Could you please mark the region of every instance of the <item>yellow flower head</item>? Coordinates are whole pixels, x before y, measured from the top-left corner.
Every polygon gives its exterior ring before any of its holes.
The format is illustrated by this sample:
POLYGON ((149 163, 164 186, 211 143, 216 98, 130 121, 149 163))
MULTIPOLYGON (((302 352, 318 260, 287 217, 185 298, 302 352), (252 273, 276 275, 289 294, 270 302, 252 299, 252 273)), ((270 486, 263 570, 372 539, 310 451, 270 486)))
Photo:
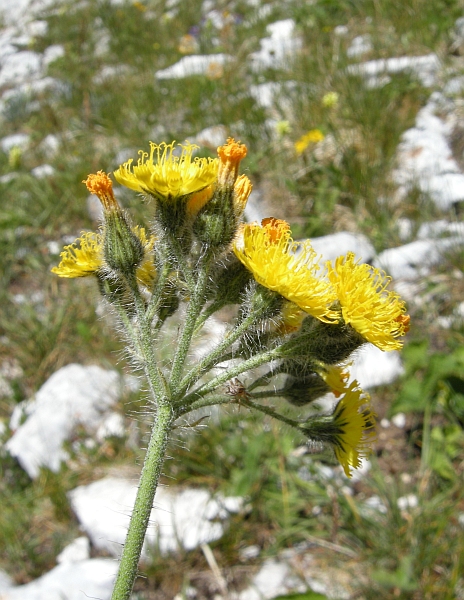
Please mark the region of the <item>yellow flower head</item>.
POLYGON ((349 378, 349 374, 347 366, 325 365, 319 372, 320 375, 331 389, 332 393, 337 397, 339 397, 347 391, 347 382, 349 378))
POLYGON ((233 249, 237 257, 252 274, 257 282, 265 287, 278 293, 308 313, 322 321, 331 322, 339 319, 339 313, 330 308, 336 297, 330 284, 325 279, 317 278, 315 274, 319 268, 317 262, 317 256, 309 241, 298 244, 293 241, 288 223, 273 218, 263 220, 262 227, 255 223, 242 226, 237 237, 234 242, 233 249))
POLYGON ((237 180, 240 161, 247 155, 247 147, 239 142, 235 142, 234 138, 228 138, 227 143, 217 149, 219 158, 218 181, 218 186, 232 188, 237 180))
POLYGON ((102 171, 98 171, 97 173, 88 175, 87 179, 83 181, 90 192, 98 197, 106 211, 117 210, 115 211, 120 211, 119 205, 114 195, 111 180, 107 174, 102 171))
MULTIPOLYGON (((64 247, 60 255, 61 260, 58 266, 51 269, 52 272, 61 277, 71 278, 84 277, 94 275, 105 268, 103 252, 103 236, 101 233, 89 232, 84 232, 74 243, 64 247)), ((144 249, 144 257, 141 263, 136 270, 136 276, 139 282, 147 288, 151 287, 156 276, 156 272, 152 254, 155 241, 154 235, 148 238, 144 228, 134 227, 133 232, 140 240, 144 249)))
POLYGON ((132 158, 114 172, 115 179, 121 184, 135 191, 151 195, 162 201, 183 197, 200 191, 214 183, 218 175, 218 159, 206 158, 192 158, 193 151, 199 147, 188 142, 177 145, 182 149, 181 156, 174 156, 175 141, 170 144, 162 143, 158 145, 150 141, 150 154, 140 150, 137 165, 132 165, 132 158))
POLYGON ((358 382, 354 380, 336 406, 332 415, 332 429, 330 442, 333 446, 336 457, 342 466, 347 477, 351 477, 350 469, 361 467, 361 458, 367 458, 371 451, 371 446, 376 437, 375 428, 375 414, 371 408, 369 395, 363 392, 358 386, 358 382))
POLYGON ((356 263, 354 254, 350 252, 345 256, 337 257, 334 268, 327 262, 328 277, 334 288, 340 304, 343 318, 345 323, 349 324, 369 342, 384 350, 395 350, 402 348, 402 343, 398 338, 404 335, 409 329, 409 315, 405 314, 405 304, 397 293, 386 289, 391 279, 383 272, 369 265, 356 263))
POLYGON ((51 269, 52 272, 61 277, 71 278, 82 277, 93 275, 103 267, 103 254, 102 245, 103 243, 101 234, 92 232, 83 233, 75 242, 64 247, 60 255, 61 260, 58 266, 51 269))
POLYGON ((312 129, 298 139, 294 144, 295 150, 297 154, 301 154, 311 145, 317 144, 322 141, 325 137, 323 133, 318 129, 312 129))
POLYGON ((252 190, 252 186, 251 182, 247 176, 242 174, 236 180, 234 186, 234 203, 235 213, 237 217, 241 216, 245 209, 247 202, 252 190))

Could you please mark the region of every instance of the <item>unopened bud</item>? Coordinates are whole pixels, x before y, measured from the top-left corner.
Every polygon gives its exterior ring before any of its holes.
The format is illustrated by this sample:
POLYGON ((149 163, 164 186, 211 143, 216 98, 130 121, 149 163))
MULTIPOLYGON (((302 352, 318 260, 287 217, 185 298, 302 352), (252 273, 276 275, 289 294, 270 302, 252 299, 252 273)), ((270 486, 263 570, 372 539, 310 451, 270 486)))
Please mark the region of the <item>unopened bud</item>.
POLYGON ((288 376, 283 389, 283 395, 287 401, 296 406, 304 406, 320 398, 330 392, 330 388, 324 380, 316 373, 313 373, 303 377, 288 376))
POLYGON ((141 241, 132 231, 123 213, 115 212, 108 212, 105 216, 104 243, 104 255, 107 265, 116 272, 126 275, 133 275, 144 256, 144 250, 141 241))

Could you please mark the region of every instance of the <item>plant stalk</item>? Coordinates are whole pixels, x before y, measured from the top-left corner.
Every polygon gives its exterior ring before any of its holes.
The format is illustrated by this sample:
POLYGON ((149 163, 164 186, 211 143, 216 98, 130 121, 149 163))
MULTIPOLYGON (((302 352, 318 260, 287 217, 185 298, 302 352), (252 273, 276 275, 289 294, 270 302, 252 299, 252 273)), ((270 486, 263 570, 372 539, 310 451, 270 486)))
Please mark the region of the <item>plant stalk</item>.
POLYGON ((158 403, 158 408, 151 435, 140 480, 138 491, 125 542, 118 572, 111 600, 129 600, 137 574, 137 569, 159 479, 164 461, 167 444, 174 417, 169 400, 165 399, 158 403))

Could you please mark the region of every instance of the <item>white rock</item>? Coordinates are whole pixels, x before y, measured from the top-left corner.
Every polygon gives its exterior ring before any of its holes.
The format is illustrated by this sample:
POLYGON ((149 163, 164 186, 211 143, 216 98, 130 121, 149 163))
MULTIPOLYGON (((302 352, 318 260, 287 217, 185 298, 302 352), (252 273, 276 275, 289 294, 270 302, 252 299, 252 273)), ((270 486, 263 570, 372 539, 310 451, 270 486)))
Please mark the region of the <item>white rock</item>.
POLYGON ((59 255, 62 250, 62 245, 58 242, 54 240, 53 240, 46 242, 47 251, 48 249, 49 254, 54 255, 59 255))
POLYGON ((27 134, 17 133, 5 137, 0 140, 0 146, 4 153, 8 153, 12 149, 16 147, 24 150, 27 146, 29 142, 30 137, 31 136, 27 134))
POLYGON ((112 412, 105 416, 102 422, 98 428, 96 432, 96 439, 100 442, 107 438, 112 436, 122 438, 125 434, 125 426, 124 417, 120 413, 112 412))
POLYGON ((450 238, 434 240, 418 240, 402 246, 388 249, 380 253, 373 261, 373 265, 384 270, 395 279, 401 279, 401 278, 414 280, 426 275, 430 272, 431 267, 441 264, 444 259, 444 255, 447 251, 464 245, 464 239, 460 236, 454 236, 450 238))
POLYGON ((345 25, 339 25, 334 28, 333 33, 338 36, 342 37, 348 34, 349 30, 349 28, 345 25))
POLYGON ((406 184, 410 183, 419 184, 424 179, 428 180, 431 176, 445 173, 459 173, 459 168, 453 157, 451 149, 444 134, 430 129, 424 130, 417 128, 413 128, 406 131, 398 148, 398 160, 399 167, 394 173, 395 181, 400 184, 406 184))
POLYGON ((360 508, 362 514, 368 516, 372 516, 372 512, 378 512, 382 514, 386 514, 388 509, 384 503, 379 496, 375 495, 367 499, 360 508))
POLYGON ((15 587, 2 593, 1 600, 85 600, 89 598, 97 598, 101 600, 110 600, 113 586, 117 571, 118 565, 114 560, 98 558, 71 563, 64 563, 57 566, 49 572, 37 579, 27 584, 15 587))
POLYGON ((443 89, 443 94, 450 96, 459 95, 464 92, 464 76, 459 76, 454 78, 453 78, 446 83, 443 89))
POLYGON ((274 559, 269 559, 265 561, 260 570, 254 577, 250 586, 236 596, 237 600, 265 600, 277 597, 275 596, 286 594, 294 590, 300 583, 291 576, 291 572, 287 563, 278 561, 274 559))
POLYGON ((359 349, 356 354, 350 372, 350 381, 357 379, 363 389, 368 389, 377 386, 390 384, 404 373, 404 369, 399 353, 395 351, 389 352, 385 352, 371 344, 366 344, 359 349))
POLYGON ((44 164, 36 167, 31 170, 31 174, 35 176, 35 177, 39 179, 52 176, 54 175, 55 171, 54 167, 48 164, 44 164))
POLYGON ((422 190, 430 195, 438 208, 444 211, 448 210, 456 203, 464 200, 464 174, 458 173, 443 173, 434 176, 427 180, 419 181, 419 185, 422 190))
POLYGON ((362 234, 356 234, 348 232, 340 232, 317 238, 311 238, 311 243, 314 249, 321 257, 320 263, 323 264, 327 261, 331 261, 344 254, 350 251, 354 252, 357 258, 364 262, 371 263, 375 255, 375 249, 367 237, 362 234))
POLYGON ((391 420, 394 425, 398 428, 402 429, 405 427, 406 423, 406 416, 404 413, 400 412, 393 416, 391 420))
POLYGON ((251 95, 256 101, 258 105, 264 108, 268 109, 272 107, 274 103, 274 98, 278 92, 282 89, 282 85, 277 82, 268 82, 256 85, 251 85, 249 89, 251 95))
MULTIPOLYGON (((158 549, 163 554, 178 550, 180 546, 187 550, 218 539, 223 535, 224 525, 220 522, 213 522, 212 519, 224 519, 230 514, 226 508, 228 501, 236 505, 237 501, 229 499, 212 498, 208 491, 196 489, 177 490, 160 487, 157 491, 155 499, 155 507, 152 511, 142 554, 146 559, 149 545, 158 549)), ((83 528, 89 536, 94 546, 115 556, 120 556, 137 490, 137 485, 127 480, 109 477, 86 486, 80 486, 69 493, 71 504, 83 528)))
POLYGON ((301 40, 295 34, 295 22, 291 19, 286 19, 268 25, 267 30, 271 35, 260 40, 260 50, 253 53, 249 56, 253 70, 261 70, 267 68, 277 68, 285 66, 285 59, 290 55, 295 53, 301 46, 301 40))
POLYGON ((65 55, 65 50, 63 46, 58 44, 53 44, 55 45, 48 46, 45 51, 43 57, 43 63, 47 66, 55 60, 65 55))
POLYGON ((40 144, 40 148, 44 151, 47 157, 52 157, 56 155, 61 144, 60 139, 57 135, 49 134, 44 138, 40 144))
POLYGON ((412 57, 408 56, 389 58, 369 61, 358 65, 351 65, 346 69, 349 74, 365 76, 367 78, 375 78, 383 74, 392 74, 407 71, 412 72, 421 82, 426 88, 435 85, 437 81, 437 75, 440 68, 440 62, 436 54, 428 54, 430 55, 412 57))
POLYGON ((41 76, 42 72, 42 58, 40 54, 26 50, 10 54, 3 59, 0 72, 0 87, 9 85, 11 86, 19 84, 28 79, 41 76))
POLYGON ((222 125, 217 125, 206 128, 199 132, 191 141, 201 146, 205 146, 214 150, 218 147, 226 143, 227 137, 227 128, 222 125))
POLYGON ((90 544, 89 540, 86 536, 82 536, 77 538, 71 543, 63 549, 56 559, 58 564, 79 562, 90 558, 90 544))
POLYGON ((355 58, 361 56, 361 55, 371 51, 373 47, 371 37, 369 34, 354 37, 351 43, 347 50, 347 56, 351 58, 355 58))
POLYGON ((11 589, 14 587, 14 583, 10 576, 6 573, 4 571, 0 570, 0 598, 2 598, 2 594, 6 591, 11 589))
POLYGON ((445 234, 451 234, 461 236, 464 238, 464 222, 450 222, 442 219, 432 222, 426 222, 421 225, 417 233, 417 238, 420 239, 436 238, 445 234))
POLYGON ((176 63, 165 69, 157 71, 155 75, 156 79, 163 79, 184 78, 192 75, 207 74, 209 69, 215 65, 223 65, 230 61, 232 57, 221 53, 222 54, 200 55, 193 55, 185 56, 176 63))
POLYGON ((241 561, 245 562, 251 560, 258 557, 259 556, 261 552, 261 548, 257 545, 252 545, 246 547, 239 550, 239 557, 241 561))
MULTIPOLYGON (((71 437, 75 427, 82 426, 91 431, 95 431, 102 421, 103 413, 118 401, 122 393, 122 379, 116 371, 109 371, 96 366, 83 366, 76 364, 69 364, 52 375, 37 392, 35 399, 29 402, 26 409, 27 421, 17 429, 6 445, 7 450, 18 459, 23 468, 34 478, 38 475, 41 466, 45 466, 56 472, 60 469, 61 462, 68 457, 62 447, 63 442, 71 437)), ((17 418, 14 414, 11 425, 17 428, 17 418)))
POLYGON ((399 509, 402 510, 415 509, 418 505, 418 498, 415 494, 410 494, 403 497, 398 498, 397 503, 399 509))

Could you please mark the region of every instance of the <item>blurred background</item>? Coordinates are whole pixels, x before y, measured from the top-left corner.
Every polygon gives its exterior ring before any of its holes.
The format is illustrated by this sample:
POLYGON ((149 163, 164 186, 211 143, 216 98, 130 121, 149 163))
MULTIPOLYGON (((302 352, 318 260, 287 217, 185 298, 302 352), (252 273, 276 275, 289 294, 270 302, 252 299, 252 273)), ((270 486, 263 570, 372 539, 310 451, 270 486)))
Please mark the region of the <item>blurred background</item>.
MULTIPOLYGON (((255 185, 246 216, 250 220, 272 215, 290 221, 295 238, 317 238, 318 253, 335 243, 338 253, 352 249, 393 276, 393 287, 407 300, 413 323, 395 372, 382 377, 382 363, 373 363, 369 388, 379 417, 378 440, 369 468, 349 481, 328 457, 313 456, 292 431, 234 406, 170 446, 164 483, 243 498, 243 509, 232 514, 222 536, 206 548, 149 554, 133 598, 269 598, 464 599, 464 432, 464 231, 462 221, 464 202, 464 11, 462 0, 328 0, 146 1, 98 0, 23 2, 12 8, 1 0, 0 33, 0 307, 0 567, 16 586, 35 580, 55 567, 57 555, 82 532, 68 495, 71 490, 116 473, 138 477, 149 421, 143 389, 129 391, 113 406, 124 426, 96 439, 84 426, 74 429, 66 441, 67 457, 56 470, 44 467, 33 477, 4 446, 28 412, 11 422, 14 408, 33 396, 55 371, 73 362, 129 373, 122 346, 100 301, 94 279, 62 280, 50 273, 62 249, 84 231, 98 228, 99 207, 81 181, 99 169, 110 172, 152 142, 189 140, 199 145, 198 156, 213 156, 229 135, 246 144, 249 152, 241 167, 255 185), (265 564, 289 569, 274 590, 257 596, 243 594, 265 564)), ((127 189, 116 189, 117 196, 139 225, 147 225, 153 208, 127 189)), ((92 544, 90 558, 109 555, 92 544)))

